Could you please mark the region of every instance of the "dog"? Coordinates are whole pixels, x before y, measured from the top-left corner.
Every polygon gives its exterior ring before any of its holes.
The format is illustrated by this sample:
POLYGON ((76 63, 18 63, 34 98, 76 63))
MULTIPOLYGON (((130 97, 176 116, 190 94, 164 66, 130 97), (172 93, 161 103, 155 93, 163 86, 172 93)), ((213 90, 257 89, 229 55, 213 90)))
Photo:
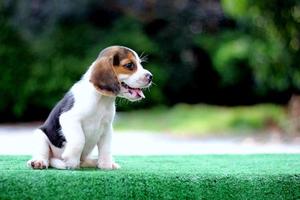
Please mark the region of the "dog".
POLYGON ((97 58, 78 82, 74 84, 61 100, 56 105, 50 113, 47 119, 41 127, 34 131, 35 143, 36 147, 33 154, 32 159, 27 162, 28 166, 33 169, 45 169, 49 167, 60 169, 76 169, 82 167, 97 167, 101 169, 117 169, 121 166, 114 162, 112 155, 111 148, 113 128, 112 124, 115 114, 115 101, 116 97, 126 98, 130 101, 137 101, 145 98, 142 89, 149 87, 152 82, 152 74, 141 65, 141 59, 136 52, 129 48, 122 46, 111 46, 102 50, 97 58), (98 159, 90 159, 89 155, 97 144, 98 150, 98 159))

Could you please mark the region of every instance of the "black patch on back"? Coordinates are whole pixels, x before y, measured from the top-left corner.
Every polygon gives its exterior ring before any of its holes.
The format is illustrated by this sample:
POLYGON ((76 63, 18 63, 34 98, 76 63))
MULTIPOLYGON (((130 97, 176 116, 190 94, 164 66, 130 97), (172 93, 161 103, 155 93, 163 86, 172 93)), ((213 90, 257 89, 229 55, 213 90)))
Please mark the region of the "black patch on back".
POLYGON ((63 98, 61 101, 59 101, 50 113, 47 119, 43 125, 40 128, 47 136, 51 143, 55 146, 61 149, 66 141, 66 140, 61 130, 61 126, 59 122, 59 118, 61 114, 69 110, 73 107, 74 103, 74 97, 72 93, 68 92, 63 98))

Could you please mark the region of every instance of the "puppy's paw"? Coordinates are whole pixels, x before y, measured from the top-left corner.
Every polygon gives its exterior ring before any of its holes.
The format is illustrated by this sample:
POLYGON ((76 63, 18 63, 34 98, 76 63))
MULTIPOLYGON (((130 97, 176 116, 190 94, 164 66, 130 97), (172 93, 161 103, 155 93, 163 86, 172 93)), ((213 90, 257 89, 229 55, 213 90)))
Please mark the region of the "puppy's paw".
POLYGON ((68 169, 76 169, 80 168, 80 161, 76 159, 64 159, 65 164, 65 168, 68 169))
POLYGON ((65 164, 65 169, 76 169, 80 168, 80 157, 74 156, 72 156, 68 154, 65 151, 62 155, 62 159, 65 164))
POLYGON ((110 163, 100 162, 97 167, 101 169, 108 170, 112 170, 121 168, 120 165, 114 162, 110 163))
POLYGON ((33 169, 47 169, 49 165, 49 161, 44 159, 31 159, 33 160, 29 160, 27 163, 27 166, 33 169))
POLYGON ((122 167, 118 164, 113 162, 112 165, 112 169, 120 169, 122 167))

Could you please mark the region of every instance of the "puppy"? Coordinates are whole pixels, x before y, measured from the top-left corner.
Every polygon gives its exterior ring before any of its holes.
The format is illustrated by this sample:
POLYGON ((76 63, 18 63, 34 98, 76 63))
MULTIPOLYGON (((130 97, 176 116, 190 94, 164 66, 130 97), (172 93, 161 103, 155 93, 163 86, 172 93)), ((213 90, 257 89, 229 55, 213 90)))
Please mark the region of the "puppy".
POLYGON ((97 167, 103 169, 116 169, 120 167, 112 158, 111 147, 113 129, 112 125, 115 114, 115 101, 116 97, 121 97, 133 101, 141 100, 144 96, 142 89, 150 86, 152 82, 152 74, 141 66, 141 60, 135 51, 126 47, 120 46, 111 46, 101 51, 98 57, 92 64, 82 78, 82 79, 73 85, 63 98, 52 110, 44 124, 34 132, 36 148, 34 153, 32 159, 27 162, 28 166, 34 169, 44 169, 50 166, 59 169, 73 169, 81 167, 97 167), (89 154, 97 144, 98 150, 98 159, 93 160, 88 158, 89 154))

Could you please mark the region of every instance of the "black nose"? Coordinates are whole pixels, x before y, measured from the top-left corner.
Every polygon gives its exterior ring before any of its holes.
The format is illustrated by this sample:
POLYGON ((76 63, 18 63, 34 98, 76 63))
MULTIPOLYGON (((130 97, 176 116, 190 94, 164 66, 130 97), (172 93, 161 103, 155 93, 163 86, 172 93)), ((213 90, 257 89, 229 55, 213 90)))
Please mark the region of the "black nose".
POLYGON ((149 82, 151 82, 153 77, 152 74, 148 73, 145 75, 149 82))

